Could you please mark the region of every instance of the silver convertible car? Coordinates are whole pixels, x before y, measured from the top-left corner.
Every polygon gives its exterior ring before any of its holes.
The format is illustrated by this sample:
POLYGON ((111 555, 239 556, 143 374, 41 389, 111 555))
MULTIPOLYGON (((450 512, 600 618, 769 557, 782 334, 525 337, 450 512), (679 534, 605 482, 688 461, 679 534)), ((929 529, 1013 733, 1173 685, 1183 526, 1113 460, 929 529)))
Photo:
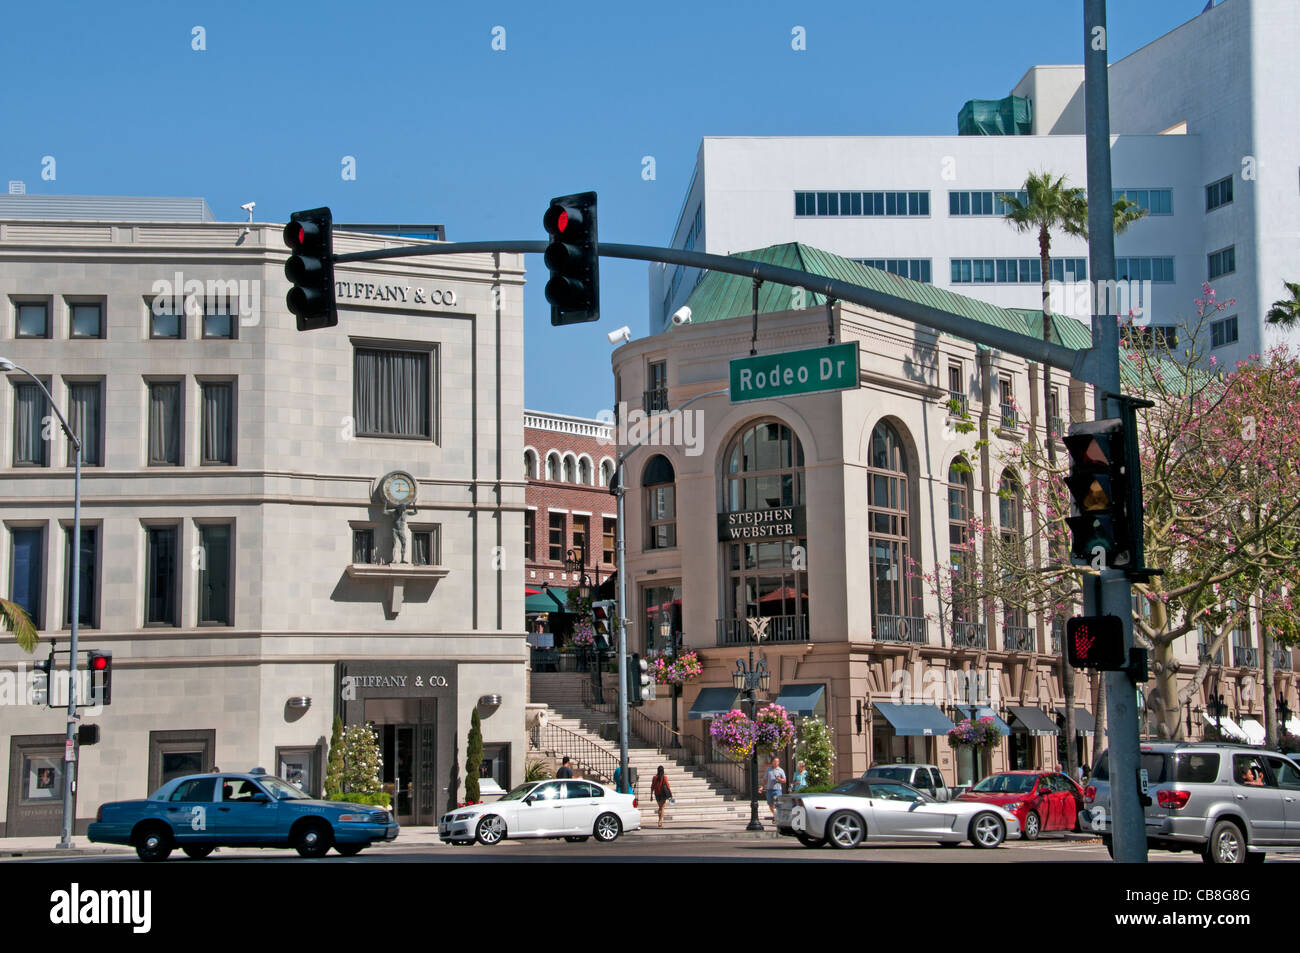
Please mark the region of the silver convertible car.
POLYGON ((973 802, 939 802, 901 782, 874 779, 847 781, 825 793, 784 795, 776 801, 776 819, 780 834, 796 837, 805 847, 819 847, 828 843, 835 848, 855 848, 867 840, 932 840, 948 846, 968 840, 977 848, 996 848, 1010 835, 1019 834, 1017 817, 995 806, 973 802))

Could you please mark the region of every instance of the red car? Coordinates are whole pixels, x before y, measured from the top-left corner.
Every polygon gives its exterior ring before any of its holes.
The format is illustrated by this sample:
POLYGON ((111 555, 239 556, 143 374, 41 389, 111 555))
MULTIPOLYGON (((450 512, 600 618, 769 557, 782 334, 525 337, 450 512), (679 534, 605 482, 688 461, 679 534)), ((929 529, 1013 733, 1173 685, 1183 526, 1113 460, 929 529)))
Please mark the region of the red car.
POLYGON ((1015 815, 1019 821, 1023 839, 1034 840, 1044 831, 1078 831, 1078 814, 1084 805, 1083 789, 1062 772, 1012 771, 987 776, 970 790, 959 795, 958 800, 983 802, 996 805, 1015 815))

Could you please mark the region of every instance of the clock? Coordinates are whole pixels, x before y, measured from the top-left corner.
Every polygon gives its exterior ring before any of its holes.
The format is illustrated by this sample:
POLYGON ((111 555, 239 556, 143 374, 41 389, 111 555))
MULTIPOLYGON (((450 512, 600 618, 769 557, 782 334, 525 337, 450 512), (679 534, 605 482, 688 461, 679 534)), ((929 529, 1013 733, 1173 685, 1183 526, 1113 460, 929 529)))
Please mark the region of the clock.
POLYGON ((386 502, 393 506, 414 503, 417 490, 416 481, 410 474, 403 471, 392 471, 380 480, 380 492, 386 502))

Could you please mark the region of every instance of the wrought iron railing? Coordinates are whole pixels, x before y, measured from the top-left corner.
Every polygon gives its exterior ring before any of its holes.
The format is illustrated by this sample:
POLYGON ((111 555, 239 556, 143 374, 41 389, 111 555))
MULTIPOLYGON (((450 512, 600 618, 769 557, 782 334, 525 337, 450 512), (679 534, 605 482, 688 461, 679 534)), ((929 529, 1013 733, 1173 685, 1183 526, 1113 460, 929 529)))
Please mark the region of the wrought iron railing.
POLYGON ((1027 626, 1003 625, 1004 650, 1011 652, 1033 652, 1035 648, 1034 634, 1031 628, 1027 626))
POLYGON ((1232 650, 1233 662, 1234 666, 1244 668, 1259 668, 1259 651, 1254 647, 1234 644, 1232 650))
POLYGON ((643 411, 648 414, 668 412, 668 392, 666 387, 648 389, 643 392, 643 411))
MULTIPOLYGON (((1208 660, 1210 655, 1208 642, 1201 641, 1197 643, 1198 656, 1198 663, 1203 662, 1208 660)), ((1222 665, 1224 661, 1222 646, 1214 655, 1213 662, 1215 664, 1222 665)))
POLYGON ((927 643, 927 626, 925 617, 915 617, 875 614, 873 628, 874 638, 878 640, 923 644, 927 643))
POLYGON ((952 645, 956 648, 987 648, 988 644, 986 626, 981 623, 958 621, 953 621, 952 645))
POLYGON ((1273 658, 1275 668, 1280 671, 1292 671, 1293 665, 1291 651, 1289 648, 1275 645, 1273 648, 1273 658))
POLYGON ((1019 415, 1014 405, 1004 403, 1000 405, 1001 427, 1007 429, 1016 429, 1019 424, 1019 415))
POLYGON ((968 410, 968 399, 966 394, 954 391, 949 391, 948 396, 948 410, 950 415, 957 417, 966 417, 968 410))
MULTIPOLYGON (((784 615, 782 616, 767 616, 767 626, 763 641, 770 642, 799 642, 808 640, 807 616, 801 615, 784 615)), ((753 642, 753 633, 748 618, 725 618, 716 620, 718 646, 743 645, 753 642)))
POLYGON ((618 753, 595 743, 571 730, 552 724, 534 724, 530 730, 529 743, 532 749, 544 755, 559 758, 568 757, 577 770, 585 777, 592 778, 612 785, 613 774, 619 763, 618 753))
POLYGON ((616 710, 616 702, 611 699, 611 695, 617 695, 617 687, 612 693, 607 690, 603 690, 603 700, 598 700, 595 687, 589 680, 582 680, 581 685, 581 698, 583 707, 589 709, 606 714, 613 714, 616 710))
POLYGON ((1051 435, 1059 439, 1064 437, 1066 432, 1064 419, 1054 416, 1049 418, 1049 424, 1051 435))

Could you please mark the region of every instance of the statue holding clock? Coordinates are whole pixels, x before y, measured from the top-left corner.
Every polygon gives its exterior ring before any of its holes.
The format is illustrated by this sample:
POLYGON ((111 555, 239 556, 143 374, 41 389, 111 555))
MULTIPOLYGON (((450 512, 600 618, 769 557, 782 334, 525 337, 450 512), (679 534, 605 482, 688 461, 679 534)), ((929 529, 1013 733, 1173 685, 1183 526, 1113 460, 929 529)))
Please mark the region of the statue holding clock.
POLYGON ((393 563, 407 563, 408 531, 406 516, 417 512, 416 504, 417 483, 409 473, 402 471, 391 471, 380 480, 379 491, 385 505, 384 512, 393 516, 393 563))

